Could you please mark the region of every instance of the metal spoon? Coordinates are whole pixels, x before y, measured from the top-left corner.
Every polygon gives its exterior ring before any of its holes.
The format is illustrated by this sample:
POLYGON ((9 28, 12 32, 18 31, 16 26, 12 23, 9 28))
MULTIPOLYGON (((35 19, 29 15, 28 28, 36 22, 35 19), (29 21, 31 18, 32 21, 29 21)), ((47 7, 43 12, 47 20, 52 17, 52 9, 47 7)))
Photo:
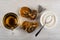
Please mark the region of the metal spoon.
POLYGON ((46 24, 50 23, 52 20, 52 16, 50 15, 51 16, 46 17, 45 22, 43 26, 41 28, 35 35, 36 36, 39 34, 46 24), (48 20, 48 17, 51 17, 50 21, 46 21, 48 20))

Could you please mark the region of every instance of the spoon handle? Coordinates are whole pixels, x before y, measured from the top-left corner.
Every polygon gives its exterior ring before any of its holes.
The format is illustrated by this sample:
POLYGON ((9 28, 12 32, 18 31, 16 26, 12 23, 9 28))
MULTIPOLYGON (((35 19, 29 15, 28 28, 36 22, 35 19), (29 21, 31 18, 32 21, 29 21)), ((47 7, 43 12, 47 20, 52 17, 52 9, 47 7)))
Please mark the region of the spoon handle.
POLYGON ((43 25, 41 28, 35 35, 37 38, 37 36, 41 31, 44 27, 43 25))

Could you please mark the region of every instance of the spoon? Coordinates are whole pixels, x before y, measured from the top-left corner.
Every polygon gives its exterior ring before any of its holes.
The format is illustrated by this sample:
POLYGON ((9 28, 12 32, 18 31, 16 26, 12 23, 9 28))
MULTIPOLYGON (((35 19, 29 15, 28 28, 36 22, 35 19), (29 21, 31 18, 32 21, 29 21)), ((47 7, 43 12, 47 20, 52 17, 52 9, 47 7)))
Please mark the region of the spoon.
POLYGON ((45 20, 45 22, 43 26, 41 28, 35 35, 35 36, 39 36, 38 35, 44 27, 45 25, 51 22, 52 22, 52 18, 51 14, 50 16, 47 16, 45 20), (47 19, 50 17, 51 19, 47 19), (49 20, 49 21, 48 22, 48 20, 49 20))

